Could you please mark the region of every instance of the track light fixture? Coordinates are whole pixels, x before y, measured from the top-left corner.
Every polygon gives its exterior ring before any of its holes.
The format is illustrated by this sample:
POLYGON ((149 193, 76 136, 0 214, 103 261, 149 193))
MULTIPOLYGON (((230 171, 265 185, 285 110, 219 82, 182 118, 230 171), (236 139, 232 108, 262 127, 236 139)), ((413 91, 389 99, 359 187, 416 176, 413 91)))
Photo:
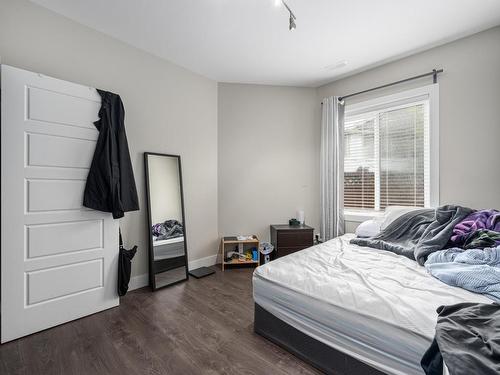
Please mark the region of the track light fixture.
POLYGON ((290 12, 289 25, 289 30, 291 31, 296 29, 295 16, 291 13, 290 12))
POLYGON ((296 19, 297 19, 293 12, 288 5, 284 0, 276 0, 275 2, 278 6, 280 3, 281 2, 283 4, 288 11, 289 13, 289 30, 292 31, 296 29, 296 19))

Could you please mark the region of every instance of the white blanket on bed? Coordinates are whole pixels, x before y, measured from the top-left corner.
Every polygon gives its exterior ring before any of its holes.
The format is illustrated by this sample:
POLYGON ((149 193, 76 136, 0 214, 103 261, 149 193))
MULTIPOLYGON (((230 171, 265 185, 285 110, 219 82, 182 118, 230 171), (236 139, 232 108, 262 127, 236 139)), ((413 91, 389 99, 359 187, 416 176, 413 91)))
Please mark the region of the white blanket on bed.
MULTIPOLYGON (((273 261, 256 269, 254 275, 254 297, 257 303, 262 303, 280 315, 281 319, 307 334, 308 327, 321 324, 324 328, 329 324, 325 316, 331 314, 333 325, 339 322, 339 318, 345 317, 345 322, 332 328, 330 336, 323 328, 312 335, 323 341, 337 340, 337 350, 341 345, 338 334, 348 335, 351 330, 360 330, 354 341, 374 346, 373 350, 383 350, 386 357, 393 356, 394 365, 376 366, 390 373, 404 373, 405 365, 397 365, 398 361, 411 361, 413 369, 417 370, 421 356, 434 337, 438 307, 466 301, 491 303, 486 297, 447 285, 429 275, 424 268, 408 258, 386 251, 348 244, 353 235, 346 235, 273 261), (290 298, 290 293, 279 294, 286 290, 308 298, 308 305, 292 312, 299 303, 290 298), (389 332, 387 347, 382 348, 375 337, 389 332), (315 316, 315 307, 323 309, 319 317, 315 316), (265 287, 275 291, 270 294, 263 291, 265 287), (401 348, 406 339, 408 348, 401 348)), ((361 359, 374 364, 375 356, 370 357, 372 350, 359 351, 361 359), (363 359, 363 353, 368 353, 363 359)), ((356 346, 351 346, 348 354, 356 354, 356 346)))

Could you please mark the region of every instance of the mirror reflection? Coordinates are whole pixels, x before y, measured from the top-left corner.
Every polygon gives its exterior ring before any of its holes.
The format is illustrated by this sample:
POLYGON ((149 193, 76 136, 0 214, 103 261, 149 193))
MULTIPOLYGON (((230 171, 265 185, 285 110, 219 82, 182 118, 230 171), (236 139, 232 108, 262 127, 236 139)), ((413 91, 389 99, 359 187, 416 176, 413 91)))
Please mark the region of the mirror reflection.
POLYGON ((149 217, 150 259, 150 282, 153 290, 187 279, 187 267, 186 244, 182 190, 182 178, 180 162, 180 156, 172 155, 145 153, 145 160, 149 217))

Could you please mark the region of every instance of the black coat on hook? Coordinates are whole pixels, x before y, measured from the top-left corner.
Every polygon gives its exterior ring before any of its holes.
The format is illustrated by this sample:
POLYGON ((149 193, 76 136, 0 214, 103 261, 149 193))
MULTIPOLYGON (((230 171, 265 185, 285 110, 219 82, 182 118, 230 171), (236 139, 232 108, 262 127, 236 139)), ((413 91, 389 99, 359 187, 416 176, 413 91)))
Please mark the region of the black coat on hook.
POLYGON ((139 204, 134 176, 130 158, 124 123, 125 110, 119 95, 101 90, 97 90, 102 99, 101 108, 99 112, 99 120, 94 123, 99 132, 99 136, 85 187, 83 206, 97 210, 112 213, 114 219, 123 217, 125 212, 139 210, 139 204))

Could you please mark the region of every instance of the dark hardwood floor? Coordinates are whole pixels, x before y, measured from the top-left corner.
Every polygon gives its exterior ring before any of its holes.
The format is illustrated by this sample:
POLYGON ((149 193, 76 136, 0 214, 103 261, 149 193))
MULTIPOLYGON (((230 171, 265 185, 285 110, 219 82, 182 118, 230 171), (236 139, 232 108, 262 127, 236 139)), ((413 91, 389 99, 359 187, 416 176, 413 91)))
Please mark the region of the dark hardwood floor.
POLYGON ((131 292, 121 299, 121 306, 26 337, 0 346, 0 374, 24 374, 28 375, 51 374, 67 375, 72 374, 118 374, 122 375, 135 374, 263 374, 319 374, 316 370, 282 349, 253 333, 253 305, 251 281, 252 269, 233 269, 201 279, 191 278, 186 282, 152 293, 147 288, 131 292))

